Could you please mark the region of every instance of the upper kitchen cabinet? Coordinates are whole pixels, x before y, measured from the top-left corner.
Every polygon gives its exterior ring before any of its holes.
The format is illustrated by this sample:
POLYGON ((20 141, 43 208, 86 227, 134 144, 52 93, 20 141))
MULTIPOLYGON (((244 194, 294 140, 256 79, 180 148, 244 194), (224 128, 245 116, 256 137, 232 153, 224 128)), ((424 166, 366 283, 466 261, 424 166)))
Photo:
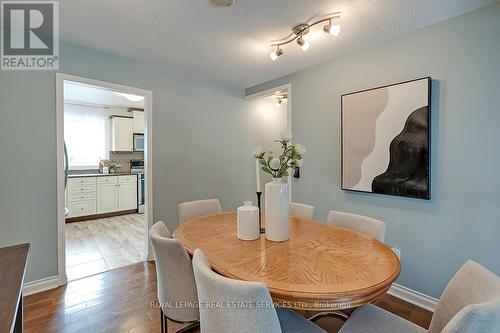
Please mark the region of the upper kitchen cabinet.
POLYGON ((111 116, 112 128, 112 151, 133 151, 133 143, 134 123, 134 119, 131 117, 115 116, 111 116))
POLYGON ((133 133, 138 133, 143 134, 144 132, 144 124, 145 122, 144 111, 134 110, 133 112, 132 110, 133 120, 133 133))

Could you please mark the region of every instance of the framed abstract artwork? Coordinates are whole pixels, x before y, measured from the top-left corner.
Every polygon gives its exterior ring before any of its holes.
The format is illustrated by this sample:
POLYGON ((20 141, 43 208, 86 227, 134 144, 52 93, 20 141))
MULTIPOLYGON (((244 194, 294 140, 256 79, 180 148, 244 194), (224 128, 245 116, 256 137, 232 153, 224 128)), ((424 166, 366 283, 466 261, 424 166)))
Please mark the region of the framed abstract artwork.
POLYGON ((341 95, 341 139, 342 143, 341 162, 342 177, 341 182, 343 190, 359 191, 424 199, 430 199, 430 123, 431 77, 418 79, 341 95))

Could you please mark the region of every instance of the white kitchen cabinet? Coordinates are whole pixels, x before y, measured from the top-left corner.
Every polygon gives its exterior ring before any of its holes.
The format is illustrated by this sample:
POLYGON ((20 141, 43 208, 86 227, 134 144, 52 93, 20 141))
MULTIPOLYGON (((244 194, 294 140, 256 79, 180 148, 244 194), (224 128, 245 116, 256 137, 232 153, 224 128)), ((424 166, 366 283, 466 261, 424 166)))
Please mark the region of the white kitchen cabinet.
POLYGON ((122 211, 125 210, 137 209, 137 182, 132 182, 130 183, 124 183, 118 184, 118 210, 122 211))
POLYGON ((134 123, 134 119, 130 117, 126 117, 112 116, 112 151, 133 151, 133 139, 134 123))
POLYGON ((137 209, 137 175, 133 174, 129 175, 123 175, 73 178, 69 179, 66 194, 66 204, 69 211, 68 218, 80 217, 131 210, 137 209))
POLYGON ((139 133, 144 134, 144 125, 145 121, 144 112, 142 111, 132 111, 133 119, 133 133, 139 133))
POLYGON ((78 178, 68 179, 66 194, 66 207, 68 208, 69 212, 67 217, 70 218, 96 214, 96 177, 84 177, 78 178))
POLYGON ((118 192, 117 187, 119 186, 116 183, 112 184, 101 184, 97 185, 97 213, 100 214, 113 212, 118 211, 118 192))
POLYGON ((92 215, 96 214, 96 204, 95 200, 89 200, 85 201, 81 201, 69 202, 68 205, 69 213, 68 218, 92 215))

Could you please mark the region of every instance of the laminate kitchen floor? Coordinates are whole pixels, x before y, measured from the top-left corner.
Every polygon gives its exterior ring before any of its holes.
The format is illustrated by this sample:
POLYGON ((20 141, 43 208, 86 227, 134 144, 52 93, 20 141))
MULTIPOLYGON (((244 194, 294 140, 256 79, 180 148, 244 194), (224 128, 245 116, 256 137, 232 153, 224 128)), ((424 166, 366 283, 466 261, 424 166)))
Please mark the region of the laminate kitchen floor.
POLYGON ((68 279, 73 280, 103 272, 112 269, 136 263, 146 259, 145 240, 144 214, 132 214, 70 223, 66 223, 66 268, 68 279))

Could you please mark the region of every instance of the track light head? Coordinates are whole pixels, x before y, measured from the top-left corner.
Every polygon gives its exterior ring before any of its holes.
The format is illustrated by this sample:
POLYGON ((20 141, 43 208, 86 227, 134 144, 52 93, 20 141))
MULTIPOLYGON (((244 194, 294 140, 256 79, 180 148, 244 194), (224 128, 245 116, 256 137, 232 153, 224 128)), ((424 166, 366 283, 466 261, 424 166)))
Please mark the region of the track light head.
POLYGON ((303 38, 301 35, 297 40, 298 45, 300 46, 303 51, 307 51, 309 49, 310 45, 308 41, 303 39, 303 38))
POLYGON ((336 37, 340 34, 340 22, 337 20, 334 21, 330 20, 329 19, 329 23, 326 25, 325 25, 323 29, 325 33, 328 33, 336 37))
POLYGON ((284 53, 282 49, 279 48, 279 45, 276 50, 270 53, 270 56, 273 61, 275 61, 284 53))

